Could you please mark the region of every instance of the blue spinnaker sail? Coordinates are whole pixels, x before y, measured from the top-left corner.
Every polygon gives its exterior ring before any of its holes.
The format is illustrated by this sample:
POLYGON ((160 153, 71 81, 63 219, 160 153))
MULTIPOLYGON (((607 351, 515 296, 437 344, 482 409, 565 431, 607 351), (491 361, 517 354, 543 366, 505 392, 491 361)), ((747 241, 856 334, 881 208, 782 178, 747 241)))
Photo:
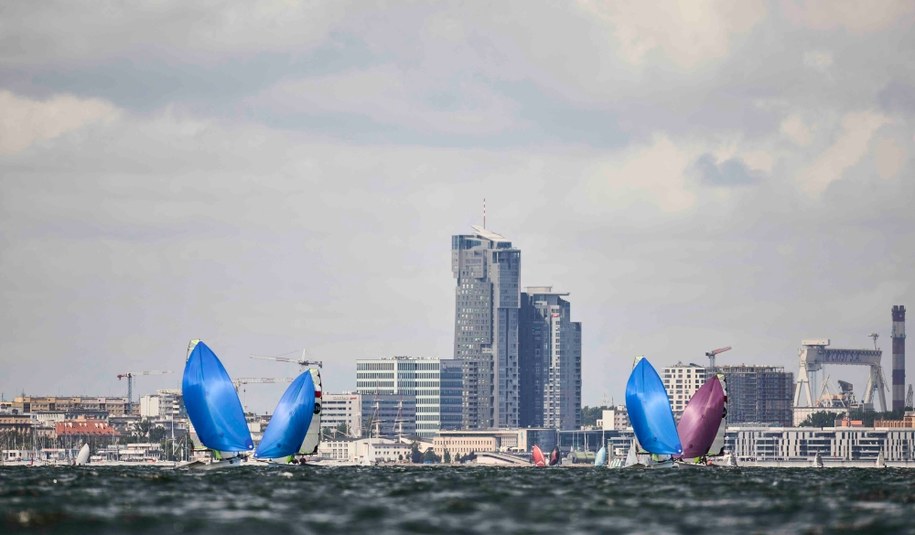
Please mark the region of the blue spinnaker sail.
POLYGON ((198 341, 188 357, 185 368, 182 385, 182 392, 188 415, 201 442, 209 449, 225 452, 236 452, 253 450, 253 442, 247 424, 242 406, 230 377, 214 352, 203 341, 198 341))
POLYGON ((626 406, 633 429, 641 447, 650 453, 656 454, 677 455, 683 453, 667 393, 662 380, 646 358, 641 358, 633 369, 627 384, 626 393, 626 406))
POLYGON ((274 459, 289 456, 298 452, 307 432, 314 413, 315 401, 315 387, 311 372, 307 370, 297 377, 289 386, 278 403, 255 453, 256 457, 263 459, 274 459))

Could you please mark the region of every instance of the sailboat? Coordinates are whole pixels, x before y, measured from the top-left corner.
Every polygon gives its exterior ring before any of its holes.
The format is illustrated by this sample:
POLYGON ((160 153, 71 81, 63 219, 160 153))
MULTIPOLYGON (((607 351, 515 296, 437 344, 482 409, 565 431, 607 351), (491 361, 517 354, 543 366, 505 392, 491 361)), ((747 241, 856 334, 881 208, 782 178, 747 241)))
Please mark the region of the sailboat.
POLYGON ((83 465, 87 464, 90 456, 90 446, 85 442, 79 451, 73 465, 83 465))
MULTIPOLYGON (((240 464, 244 457, 240 454, 254 451, 253 441, 245 417, 241 402, 230 378, 218 357, 203 341, 193 340, 190 344, 182 384, 182 393, 188 416, 203 446, 213 451, 216 461, 212 464, 222 466, 240 464)), ((199 463, 193 462, 183 466, 199 463)))
MULTIPOLYGON (((651 467, 674 466, 672 457, 682 455, 683 451, 667 393, 660 377, 645 357, 639 357, 627 382, 626 395, 626 403, 628 415, 638 443, 651 457, 640 459, 638 464, 651 467)), ((637 453, 631 447, 630 454, 637 453)))
POLYGON ((555 446, 550 455, 549 461, 549 465, 552 466, 559 464, 561 455, 560 454, 559 446, 555 446))
POLYGON ((542 451, 538 445, 534 445, 532 448, 532 454, 531 456, 533 464, 538 467, 546 467, 546 460, 542 451))
POLYGON ((607 466, 608 461, 607 447, 603 444, 596 454, 594 464, 597 467, 607 466))
POLYGON ((255 458, 261 460, 271 460, 275 462, 290 462, 293 455, 299 452, 314 416, 316 394, 312 373, 308 369, 299 375, 288 387, 279 401, 264 432, 263 437, 254 453, 255 458))
POLYGON ((719 431, 723 431, 723 422, 726 414, 725 409, 726 395, 718 375, 710 378, 697 390, 689 401, 677 425, 677 431, 684 451, 679 458, 682 462, 693 465, 705 464, 705 457, 710 453, 719 431))
POLYGON ((322 385, 321 380, 320 370, 316 368, 309 368, 313 383, 314 390, 313 409, 313 413, 304 439, 298 451, 299 454, 306 455, 313 455, 317 454, 318 446, 320 442, 321 434, 322 385))

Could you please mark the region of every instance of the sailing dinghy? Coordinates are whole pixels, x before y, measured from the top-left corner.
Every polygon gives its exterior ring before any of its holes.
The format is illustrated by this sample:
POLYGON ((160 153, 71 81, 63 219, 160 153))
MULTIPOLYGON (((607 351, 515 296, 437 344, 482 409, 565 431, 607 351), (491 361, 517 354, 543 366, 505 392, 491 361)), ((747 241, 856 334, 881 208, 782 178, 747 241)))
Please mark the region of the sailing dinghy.
POLYGON ((532 448, 532 462, 535 466, 540 467, 546 467, 546 460, 542 451, 538 445, 534 445, 532 448))
POLYGON ((679 457, 682 462, 695 465, 704 464, 705 458, 712 449, 720 430, 723 434, 726 411, 725 409, 726 395, 718 375, 708 379, 694 394, 689 401, 677 425, 677 431, 684 451, 679 457))
POLYGON ((314 390, 313 413, 304 439, 298 451, 300 455, 316 455, 320 441, 321 433, 322 384, 321 379, 320 370, 316 368, 309 368, 313 382, 314 390))
MULTIPOLYGON (((639 357, 627 382, 626 395, 627 411, 638 443, 650 457, 639 459, 638 464, 649 467, 673 466, 673 456, 681 456, 683 451, 667 393, 660 377, 645 357, 639 357)), ((630 448, 631 454, 635 448, 630 448)))
POLYGON ((271 417, 270 421, 254 454, 255 458, 261 460, 271 460, 275 462, 290 462, 294 454, 298 453, 309 430, 315 411, 315 386, 311 371, 305 370, 288 387, 279 401, 271 417))
POLYGON ((90 446, 85 442, 79 451, 73 465, 84 465, 88 463, 90 455, 90 446))
MULTIPOLYGON (((214 452, 215 461, 211 463, 214 467, 240 464, 245 457, 239 454, 254 451, 253 441, 245 417, 242 405, 231 379, 217 356, 203 341, 193 340, 190 344, 182 384, 182 393, 188 416, 201 443, 214 452)), ((196 461, 183 466, 197 465, 196 461)))

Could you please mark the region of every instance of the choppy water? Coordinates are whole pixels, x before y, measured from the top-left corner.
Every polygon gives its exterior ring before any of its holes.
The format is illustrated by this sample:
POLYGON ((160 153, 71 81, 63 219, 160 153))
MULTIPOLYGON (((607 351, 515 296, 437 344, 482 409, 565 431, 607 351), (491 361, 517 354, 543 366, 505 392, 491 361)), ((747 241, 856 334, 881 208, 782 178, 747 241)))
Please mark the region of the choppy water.
POLYGON ((427 466, 421 467, 247 467, 207 472, 190 472, 141 467, 0 468, 0 533, 175 533, 200 534, 261 533, 265 534, 356 533, 591 533, 915 533, 915 469, 688 469, 644 470, 496 468, 427 466))

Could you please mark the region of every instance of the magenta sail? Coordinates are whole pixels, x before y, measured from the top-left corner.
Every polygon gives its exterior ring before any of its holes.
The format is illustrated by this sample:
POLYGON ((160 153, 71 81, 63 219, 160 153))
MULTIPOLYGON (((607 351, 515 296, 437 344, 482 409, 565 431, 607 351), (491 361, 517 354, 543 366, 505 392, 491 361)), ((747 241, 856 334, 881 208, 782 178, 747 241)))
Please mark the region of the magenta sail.
POLYGON ((722 386, 717 376, 713 376, 701 387, 697 390, 688 403, 677 426, 677 430, 683 449, 682 458, 688 458, 700 457, 707 454, 715 438, 724 415, 726 397, 722 386))

